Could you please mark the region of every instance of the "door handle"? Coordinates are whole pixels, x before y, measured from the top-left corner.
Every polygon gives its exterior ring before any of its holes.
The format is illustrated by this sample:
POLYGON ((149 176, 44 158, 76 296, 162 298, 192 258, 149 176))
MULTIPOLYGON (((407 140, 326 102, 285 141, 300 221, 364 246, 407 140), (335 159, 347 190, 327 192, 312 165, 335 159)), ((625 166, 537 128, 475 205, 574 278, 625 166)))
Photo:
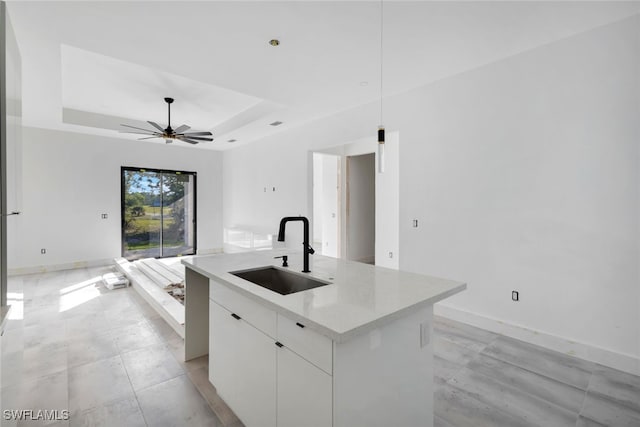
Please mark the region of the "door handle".
POLYGON ((3 214, 0 216, 4 216, 6 217, 15 215, 19 215, 22 213, 18 211, 11 211, 13 212, 7 214, 3 214))

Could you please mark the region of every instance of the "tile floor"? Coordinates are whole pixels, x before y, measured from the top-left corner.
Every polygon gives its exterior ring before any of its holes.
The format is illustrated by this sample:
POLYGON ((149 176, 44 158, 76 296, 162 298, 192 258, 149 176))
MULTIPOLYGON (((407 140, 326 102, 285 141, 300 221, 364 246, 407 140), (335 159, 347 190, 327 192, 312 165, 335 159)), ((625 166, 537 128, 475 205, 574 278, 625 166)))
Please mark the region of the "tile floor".
POLYGON ((442 318, 435 322, 434 370, 435 396, 435 427, 530 426, 552 427, 573 426, 591 426, 640 427, 640 377, 628 374, 600 365, 442 318))
MULTIPOLYGON (((23 317, 23 320, 10 320, 2 340, 2 409, 69 409, 69 420, 47 423, 43 421, 19 422, 17 426, 116 426, 120 427, 151 426, 237 426, 242 425, 215 394, 215 389, 207 382, 206 357, 186 363, 180 360, 184 342, 132 288, 109 291, 100 282, 100 276, 113 270, 109 267, 104 267, 13 277, 9 280, 8 299, 22 303, 22 308, 13 313, 12 317, 23 317), (216 416, 212 409, 216 409, 221 416, 216 416)), ((17 424, 3 419, 1 426, 17 424)))
MULTIPOLYGON (((208 381, 206 357, 185 363, 181 361, 183 341, 131 288, 109 291, 100 284, 99 277, 112 269, 104 267, 12 277, 9 284, 9 299, 19 303, 12 316, 24 319, 9 321, 2 340, 2 408, 41 409, 69 409, 69 421, 21 423, 17 425, 86 426, 212 426, 241 427, 241 423, 218 397, 208 381)), ((434 333, 435 427, 595 426, 640 426, 640 378, 449 320, 437 318, 434 333)), ((17 424, 2 419, 1 426, 17 424)))

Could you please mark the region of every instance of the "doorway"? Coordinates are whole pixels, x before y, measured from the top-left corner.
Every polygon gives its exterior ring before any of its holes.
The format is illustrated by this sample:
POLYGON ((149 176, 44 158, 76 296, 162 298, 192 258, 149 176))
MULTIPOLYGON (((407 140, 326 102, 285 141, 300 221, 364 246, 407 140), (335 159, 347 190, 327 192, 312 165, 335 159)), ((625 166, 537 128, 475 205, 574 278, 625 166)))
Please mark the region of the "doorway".
MULTIPOLYGON (((311 152, 313 160, 310 164, 314 177, 309 183, 309 205, 313 207, 314 241, 318 241, 317 223, 322 222, 321 229, 324 234, 325 220, 317 213, 318 197, 317 175, 318 165, 317 156, 332 157, 337 164, 338 205, 337 212, 338 253, 337 257, 347 259, 374 263, 379 266, 395 269, 399 269, 399 222, 399 197, 400 189, 399 158, 400 138, 398 132, 387 132, 385 154, 386 172, 381 174, 376 172, 378 143, 375 136, 369 136, 343 144, 325 148, 311 152)), ((316 242, 315 248, 320 247, 316 242)))
POLYGON ((322 255, 334 257, 339 257, 340 251, 340 157, 335 155, 313 153, 313 242, 312 246, 322 255))
POLYGON ((347 156, 346 189, 346 259, 375 265, 376 219, 376 174, 375 153, 347 156))
POLYGON ((154 258, 170 257, 196 254, 196 172, 191 172, 123 167, 121 167, 121 178, 122 256, 130 260, 153 257, 154 258))

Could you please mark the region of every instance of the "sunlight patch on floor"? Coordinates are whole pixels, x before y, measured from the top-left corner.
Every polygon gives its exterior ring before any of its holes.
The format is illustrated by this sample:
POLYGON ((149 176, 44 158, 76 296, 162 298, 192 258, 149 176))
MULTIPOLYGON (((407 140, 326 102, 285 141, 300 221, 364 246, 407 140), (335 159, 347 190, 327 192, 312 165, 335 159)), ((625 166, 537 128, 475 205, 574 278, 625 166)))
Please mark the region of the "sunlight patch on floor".
POLYGON ((23 316, 24 310, 24 294, 15 292, 7 292, 7 304, 11 306, 11 310, 10 310, 8 315, 8 319, 13 320, 21 320, 25 317, 23 316))
POLYGON ((66 287, 60 290, 60 293, 59 312, 64 312, 89 301, 99 296, 100 293, 97 287, 102 280, 102 279, 99 275, 88 280, 72 285, 66 287))

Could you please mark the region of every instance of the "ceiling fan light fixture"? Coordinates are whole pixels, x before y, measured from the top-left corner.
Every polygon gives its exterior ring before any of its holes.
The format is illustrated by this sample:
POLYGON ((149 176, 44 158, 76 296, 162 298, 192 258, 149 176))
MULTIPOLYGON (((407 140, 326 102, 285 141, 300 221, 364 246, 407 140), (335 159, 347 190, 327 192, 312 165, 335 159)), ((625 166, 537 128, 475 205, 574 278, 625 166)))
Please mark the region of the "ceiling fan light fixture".
POLYGON ((151 121, 146 121, 156 130, 145 129, 123 124, 120 126, 137 130, 135 131, 124 131, 126 132, 147 135, 149 136, 146 138, 138 138, 143 139, 159 138, 164 139, 167 144, 172 143, 174 139, 196 145, 201 142, 213 142, 212 133, 208 131, 198 132, 187 132, 191 127, 183 124, 175 129, 171 128, 171 105, 174 101, 174 99, 169 97, 165 97, 164 100, 167 104, 168 110, 168 121, 167 127, 163 129, 161 126, 156 123, 151 121))

